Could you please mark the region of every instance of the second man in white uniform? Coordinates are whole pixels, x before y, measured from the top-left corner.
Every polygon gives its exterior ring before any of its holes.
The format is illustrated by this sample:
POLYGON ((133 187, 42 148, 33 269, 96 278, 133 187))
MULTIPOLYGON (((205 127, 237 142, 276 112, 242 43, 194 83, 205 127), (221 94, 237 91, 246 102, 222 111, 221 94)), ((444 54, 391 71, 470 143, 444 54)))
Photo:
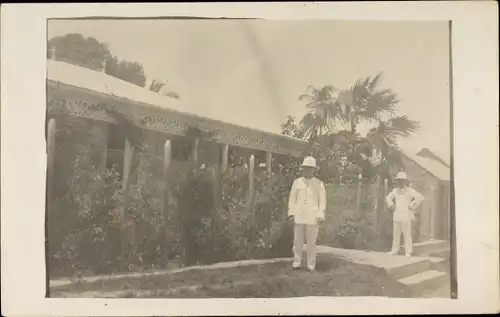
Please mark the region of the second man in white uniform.
POLYGON ((410 186, 405 172, 399 172, 396 177, 396 188, 390 192, 386 199, 387 204, 390 210, 394 212, 393 217, 393 240, 392 249, 389 253, 394 255, 399 253, 401 233, 403 233, 406 256, 411 256, 412 252, 412 227, 411 223, 414 218, 414 213, 417 207, 421 204, 424 199, 422 195, 410 186))

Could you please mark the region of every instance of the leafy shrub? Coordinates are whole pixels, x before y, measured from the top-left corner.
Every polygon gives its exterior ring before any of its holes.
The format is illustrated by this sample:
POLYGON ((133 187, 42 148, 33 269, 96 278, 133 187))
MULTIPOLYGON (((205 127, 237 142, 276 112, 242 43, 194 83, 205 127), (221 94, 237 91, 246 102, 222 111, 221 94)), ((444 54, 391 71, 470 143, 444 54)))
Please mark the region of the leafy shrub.
POLYGON ((326 185, 327 202, 326 219, 325 223, 321 227, 318 239, 318 243, 336 247, 374 250, 378 251, 387 248, 390 243, 392 231, 391 230, 391 222, 387 215, 382 212, 384 206, 379 206, 379 210, 375 210, 373 205, 374 201, 374 190, 368 186, 375 186, 370 183, 365 183, 366 190, 362 190, 361 195, 359 214, 356 215, 357 184, 352 184, 326 185))
MULTIPOLYGON (((84 120, 70 118, 58 121, 58 127, 54 202, 49 211, 49 248, 51 274, 58 275, 81 271, 94 274, 130 270, 138 271, 164 267, 175 261, 177 266, 256 258, 291 256, 293 236, 293 226, 287 219, 288 196, 292 182, 296 178, 300 159, 279 155, 273 156, 273 176, 269 179, 267 173, 257 168, 255 178, 255 197, 248 205, 248 170, 241 166, 229 167, 214 181, 208 173, 189 173, 189 167, 174 161, 168 175, 164 177, 162 159, 149 153, 134 153, 127 192, 123 194, 120 176, 112 169, 101 169, 103 128, 84 120), (128 231, 121 231, 118 210, 123 207, 127 216, 128 231)), ((325 181, 334 180, 334 184, 327 186, 327 200, 326 221, 321 230, 318 243, 341 247, 346 245, 344 238, 355 232, 355 248, 379 249, 390 238, 389 219, 379 217, 379 224, 375 223, 370 205, 371 193, 363 195, 360 218, 353 218, 353 212, 356 208, 356 184, 357 166, 351 162, 344 164, 340 157, 319 155, 319 163, 322 167, 318 176, 325 181), (382 222, 385 231, 378 230, 382 222)))
POLYGON ((212 230, 212 214, 215 207, 214 202, 214 190, 213 183, 210 179, 208 172, 198 171, 197 173, 191 172, 188 176, 183 185, 181 191, 178 208, 182 216, 180 218, 183 229, 183 233, 185 253, 185 260, 187 265, 194 265, 198 263, 206 263, 210 262, 211 253, 210 241, 212 230))
POLYGON ((121 185, 118 175, 114 170, 99 171, 87 164, 88 155, 80 153, 74 163, 74 170, 73 177, 69 178, 67 194, 54 200, 54 204, 49 211, 49 252, 51 273, 57 275, 70 273, 76 271, 98 273, 107 272, 111 270, 119 263, 116 252, 119 248, 120 238, 112 224, 118 217, 116 211, 122 196, 121 185))

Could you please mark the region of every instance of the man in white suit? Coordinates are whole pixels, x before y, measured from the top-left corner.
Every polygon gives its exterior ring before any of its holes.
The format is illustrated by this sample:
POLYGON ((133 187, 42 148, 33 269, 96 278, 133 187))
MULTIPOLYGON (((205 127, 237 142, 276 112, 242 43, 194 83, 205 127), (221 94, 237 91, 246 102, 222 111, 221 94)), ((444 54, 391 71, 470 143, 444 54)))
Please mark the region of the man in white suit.
POLYGON ((416 208, 421 204, 424 199, 422 195, 409 185, 410 183, 405 172, 399 172, 396 177, 396 188, 387 196, 386 200, 389 210, 393 211, 393 239, 392 250, 388 253, 394 255, 398 253, 400 248, 400 238, 402 232, 404 239, 406 256, 411 256, 412 250, 412 227, 411 222, 415 219, 414 214, 416 208))
POLYGON ((301 166, 302 177, 297 178, 293 183, 289 198, 288 214, 294 221, 294 242, 293 251, 294 255, 293 268, 297 269, 301 267, 303 253, 304 237, 307 245, 306 251, 307 255, 307 268, 311 271, 315 271, 316 259, 315 247, 319 229, 319 224, 325 219, 326 199, 325 188, 323 182, 314 177, 314 173, 317 169, 316 160, 312 157, 306 157, 301 166))

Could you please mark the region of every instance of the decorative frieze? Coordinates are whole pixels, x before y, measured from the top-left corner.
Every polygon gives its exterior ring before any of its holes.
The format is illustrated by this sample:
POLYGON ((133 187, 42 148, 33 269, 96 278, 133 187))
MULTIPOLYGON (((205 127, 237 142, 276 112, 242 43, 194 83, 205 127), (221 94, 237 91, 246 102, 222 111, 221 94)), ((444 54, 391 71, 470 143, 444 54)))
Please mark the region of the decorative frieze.
MULTIPOLYGON (((302 156, 306 145, 300 141, 291 139, 286 139, 281 136, 249 129, 219 122, 203 120, 203 124, 196 124, 202 129, 214 132, 213 139, 219 142, 237 146, 271 152, 296 156, 302 156)), ((154 115, 137 112, 138 113, 125 113, 126 116, 130 118, 131 122, 144 129, 152 130, 171 134, 184 135, 189 127, 196 121, 189 115, 184 115, 177 113, 173 113, 170 118, 167 109, 164 115, 154 115)), ((113 118, 107 111, 105 103, 94 103, 86 100, 76 99, 54 98, 49 100, 47 107, 48 114, 63 114, 80 117, 109 122, 115 122, 113 118)))
POLYGON ((54 99, 51 99, 47 104, 47 109, 48 113, 53 114, 66 114, 103 121, 114 122, 111 116, 107 114, 104 104, 98 104, 83 100, 54 99))
POLYGON ((186 123, 173 119, 169 119, 161 117, 146 115, 134 115, 132 118, 132 122, 142 128, 147 129, 163 132, 175 134, 184 134, 188 126, 186 123))

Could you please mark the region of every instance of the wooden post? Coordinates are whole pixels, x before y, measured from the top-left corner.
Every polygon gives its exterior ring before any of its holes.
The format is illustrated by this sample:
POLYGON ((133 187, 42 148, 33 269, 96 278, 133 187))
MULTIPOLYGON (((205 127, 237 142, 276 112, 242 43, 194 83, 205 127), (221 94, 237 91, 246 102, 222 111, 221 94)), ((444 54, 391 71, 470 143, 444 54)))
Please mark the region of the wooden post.
POLYGON ((362 176, 363 175, 359 174, 357 180, 358 180, 357 185, 357 190, 356 209, 356 217, 359 217, 360 213, 361 198, 362 182, 362 176))
POLYGON ((436 204, 435 200, 436 194, 435 196, 436 187, 433 185, 429 185, 429 192, 430 196, 428 200, 430 204, 429 215, 429 229, 430 233, 429 236, 432 241, 436 238, 436 225, 435 227, 436 219, 436 204))
POLYGON ((380 177, 381 176, 377 175, 375 181, 375 187, 374 214, 375 219, 374 220, 377 227, 378 230, 379 218, 379 210, 380 188, 380 177))
POLYGON ((388 180, 386 177, 384 180, 384 190, 383 203, 384 207, 383 209, 385 213, 387 210, 387 203, 386 205, 385 200, 388 194, 389 194, 388 191, 388 180))
MULTIPOLYGON (((217 170, 212 166, 209 170, 211 179, 213 185, 212 192, 214 199, 214 204, 210 210, 211 218, 211 230, 210 228, 211 249, 212 255, 216 256, 215 255, 216 250, 215 246, 216 242, 215 238, 216 232, 216 212, 218 207, 220 203, 219 204, 220 194, 219 196, 220 185, 217 170)), ((210 259, 210 263, 215 263, 214 258, 210 259)))
POLYGON ((197 168, 196 164, 198 161, 198 151, 199 143, 200 139, 198 138, 197 137, 194 141, 193 151, 192 155, 193 159, 194 164, 195 162, 195 167, 197 168))
POLYGON ((251 207, 253 202, 254 192, 255 191, 254 186, 254 179, 255 161, 255 157, 253 154, 250 156, 249 169, 249 187, 248 202, 248 206, 251 207))
POLYGON ((228 165, 229 146, 229 145, 227 143, 223 145, 222 152, 222 164, 221 168, 223 172, 225 171, 228 165))
POLYGON ((135 148, 132 145, 128 139, 125 139, 124 158, 124 166, 123 171, 122 184, 124 187, 128 185, 128 181, 131 169, 132 161, 133 156, 135 148))
MULTIPOLYGON (((169 221, 168 217, 169 213, 171 192, 170 191, 170 180, 168 176, 169 169, 171 164, 171 140, 166 140, 164 147, 163 173, 165 184, 165 191, 163 199, 163 213, 162 211, 164 222, 165 234, 165 238, 166 250, 163 252, 167 252, 169 243, 168 238, 169 234, 168 233, 168 221, 169 221)), ((165 257, 168 258, 168 255, 165 257)))
POLYGON ((170 140, 166 140, 164 147, 164 175, 167 175, 167 172, 170 167, 171 163, 171 155, 172 157, 171 150, 171 142, 170 140))
POLYGON ((272 182, 272 153, 270 152, 266 152, 266 167, 268 178, 268 185, 271 186, 272 182))
MULTIPOLYGON (((127 220, 126 213, 128 202, 129 180, 129 176, 131 169, 132 161, 135 149, 127 138, 125 140, 124 157, 124 164, 122 181, 123 195, 123 203, 120 209, 120 220, 122 236, 122 256, 125 260, 127 245, 127 220)), ((134 241, 131 242, 134 244, 134 241)))
MULTIPOLYGON (((251 213, 252 233, 250 237, 251 241, 255 240, 256 226, 256 218, 254 204, 254 193, 255 195, 254 183, 255 157, 253 154, 250 156, 249 165, 249 187, 248 200, 247 207, 251 213)), ((247 247, 247 252, 249 252, 251 245, 252 244, 248 244, 247 247)))

